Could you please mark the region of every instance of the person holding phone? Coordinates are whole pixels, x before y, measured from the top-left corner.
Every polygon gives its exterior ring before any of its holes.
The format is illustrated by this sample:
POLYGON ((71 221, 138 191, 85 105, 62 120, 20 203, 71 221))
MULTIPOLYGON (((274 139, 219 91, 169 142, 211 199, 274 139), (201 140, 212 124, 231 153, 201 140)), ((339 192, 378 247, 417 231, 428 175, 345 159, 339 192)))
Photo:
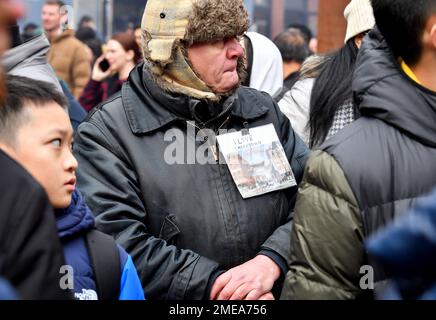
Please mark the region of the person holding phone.
POLYGON ((97 59, 94 65, 91 78, 84 90, 80 98, 80 102, 84 109, 89 112, 93 108, 120 90, 122 85, 127 79, 131 71, 135 66, 137 62, 141 57, 140 50, 136 43, 134 36, 128 33, 120 33, 113 36, 106 45, 106 50, 104 54, 97 59))

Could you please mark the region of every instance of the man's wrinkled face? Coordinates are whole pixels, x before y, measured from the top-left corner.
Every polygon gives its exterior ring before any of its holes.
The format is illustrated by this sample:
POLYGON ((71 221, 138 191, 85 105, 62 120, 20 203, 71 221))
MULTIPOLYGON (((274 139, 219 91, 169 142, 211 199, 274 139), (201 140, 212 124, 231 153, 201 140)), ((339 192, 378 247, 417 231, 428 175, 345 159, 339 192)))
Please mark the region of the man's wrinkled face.
POLYGON ((219 41, 204 43, 198 43, 191 46, 187 49, 188 57, 194 70, 200 78, 202 80, 211 88, 213 92, 219 94, 228 92, 235 88, 240 82, 238 71, 238 59, 242 57, 244 52, 236 36, 219 41))
POLYGON ((49 5, 47 4, 43 6, 41 20, 42 18, 42 23, 43 27, 46 32, 49 32, 60 29, 61 25, 61 17, 62 17, 59 6, 55 5, 49 5))
POLYGON ((40 183, 47 193, 50 202, 55 209, 62 209, 68 207, 71 202, 71 196, 75 188, 76 180, 75 174, 78 164, 72 153, 73 131, 67 114, 59 105, 54 102, 46 105, 37 107, 31 106, 27 106, 23 112, 23 117, 26 117, 21 127, 18 129, 13 146, 5 148, 5 151, 18 162, 40 183))

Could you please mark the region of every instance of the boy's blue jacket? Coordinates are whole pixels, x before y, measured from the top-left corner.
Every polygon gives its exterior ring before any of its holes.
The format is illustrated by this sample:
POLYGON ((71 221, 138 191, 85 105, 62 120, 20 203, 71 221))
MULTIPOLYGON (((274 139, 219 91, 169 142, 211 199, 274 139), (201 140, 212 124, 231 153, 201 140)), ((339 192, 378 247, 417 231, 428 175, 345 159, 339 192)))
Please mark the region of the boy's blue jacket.
MULTIPOLYGON (((66 263, 73 268, 74 274, 74 291, 76 299, 85 300, 98 300, 95 280, 90 259, 85 241, 85 236, 86 232, 94 228, 94 219, 92 213, 84 201, 79 191, 73 192, 71 205, 66 210, 58 210, 56 213, 58 232, 60 238, 63 246, 66 263)), ((143 290, 136 270, 132 260, 125 250, 118 245, 120 256, 122 271, 122 275, 120 281, 120 293, 119 300, 144 300, 144 295, 143 290)))
POLYGON ((405 299, 432 300, 436 299, 436 189, 431 195, 419 201, 416 207, 412 209, 409 213, 397 220, 389 227, 368 239, 366 246, 369 254, 376 259, 383 267, 387 275, 392 281, 384 299, 405 299))

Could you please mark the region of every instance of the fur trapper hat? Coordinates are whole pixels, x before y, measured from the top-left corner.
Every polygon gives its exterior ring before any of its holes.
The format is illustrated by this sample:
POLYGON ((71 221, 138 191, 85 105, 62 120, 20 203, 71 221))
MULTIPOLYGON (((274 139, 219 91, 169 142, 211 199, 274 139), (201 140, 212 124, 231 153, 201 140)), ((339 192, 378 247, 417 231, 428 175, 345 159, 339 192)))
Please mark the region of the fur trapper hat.
POLYGON ((196 74, 192 68, 186 56, 186 48, 195 43, 210 42, 241 35, 248 30, 249 24, 248 15, 242 0, 148 0, 142 20, 143 40, 142 46, 144 58, 149 64, 150 68, 158 83, 165 90, 189 95, 197 98, 218 99, 212 91, 196 74))

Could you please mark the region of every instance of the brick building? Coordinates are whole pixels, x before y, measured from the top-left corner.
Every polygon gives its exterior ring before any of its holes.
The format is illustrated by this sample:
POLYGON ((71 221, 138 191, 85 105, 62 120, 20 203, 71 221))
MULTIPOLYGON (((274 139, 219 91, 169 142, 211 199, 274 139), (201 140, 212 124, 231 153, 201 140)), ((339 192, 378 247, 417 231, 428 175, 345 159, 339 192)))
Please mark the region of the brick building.
POLYGON ((318 48, 319 52, 327 52, 340 47, 344 45, 344 41, 346 30, 346 21, 343 15, 344 10, 350 1, 351 0, 320 0, 319 9, 319 17, 318 40, 318 48))

